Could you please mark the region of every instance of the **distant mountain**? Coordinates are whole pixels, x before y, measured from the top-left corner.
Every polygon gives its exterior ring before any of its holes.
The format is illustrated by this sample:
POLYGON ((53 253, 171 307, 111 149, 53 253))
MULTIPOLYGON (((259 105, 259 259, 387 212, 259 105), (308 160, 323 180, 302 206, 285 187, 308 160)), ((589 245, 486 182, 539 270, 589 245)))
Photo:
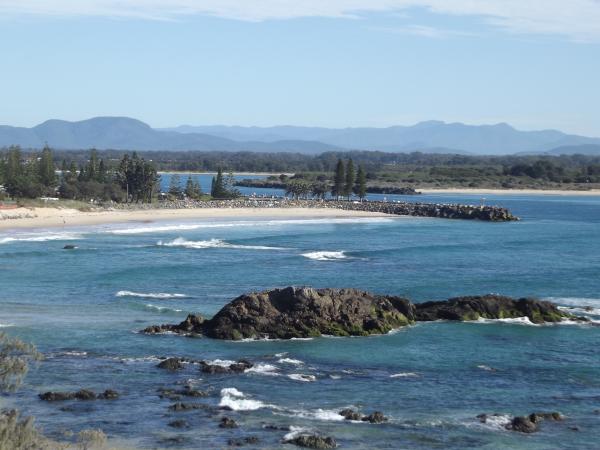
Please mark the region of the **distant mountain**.
POLYGON ((473 126, 460 123, 447 123, 439 121, 427 121, 411 126, 396 126, 385 128, 354 128, 334 129, 311 127, 277 126, 265 128, 257 127, 200 126, 196 127, 187 125, 168 130, 183 133, 204 133, 233 140, 242 141, 251 139, 269 142, 285 139, 312 140, 348 149, 375 150, 394 152, 427 151, 426 149, 446 149, 450 152, 482 154, 510 154, 522 152, 544 152, 559 147, 567 145, 600 144, 600 138, 591 138, 566 134, 555 130, 533 131, 519 131, 507 124, 473 126))
POLYGON ((138 120, 125 117, 99 117, 76 122, 49 120, 32 128, 0 126, 0 146, 19 145, 25 148, 40 148, 47 144, 58 149, 84 149, 89 148, 127 150, 169 150, 294 152, 312 154, 330 151, 357 150, 377 150, 389 152, 405 152, 420 151, 425 153, 492 154, 537 153, 569 151, 575 147, 590 148, 600 145, 600 139, 566 134, 555 130, 533 131, 519 131, 506 124, 476 126, 436 121, 421 122, 413 126, 397 126, 385 128, 354 128, 334 129, 314 127, 279 126, 263 128, 259 127, 219 126, 184 126, 168 129, 155 129, 138 120))
POLYGON ((0 126, 0 146, 19 145, 25 148, 40 148, 47 144, 52 147, 62 149, 84 149, 89 148, 127 150, 190 150, 213 151, 248 151, 318 153, 340 149, 337 147, 319 142, 288 140, 265 142, 241 142, 203 133, 180 133, 172 131, 157 130, 138 120, 125 117, 98 117, 87 120, 75 122, 59 120, 49 120, 32 128, 0 126))

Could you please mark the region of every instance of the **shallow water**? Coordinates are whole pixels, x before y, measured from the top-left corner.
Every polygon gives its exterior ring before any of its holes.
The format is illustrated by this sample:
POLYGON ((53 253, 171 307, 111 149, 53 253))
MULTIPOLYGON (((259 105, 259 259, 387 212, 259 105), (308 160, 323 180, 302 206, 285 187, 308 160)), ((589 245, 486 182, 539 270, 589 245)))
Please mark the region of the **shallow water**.
MULTIPOLYGON (((600 427, 600 327, 571 325, 531 326, 524 321, 421 324, 379 337, 247 342, 225 342, 169 336, 147 336, 135 333, 150 324, 179 322, 190 312, 211 316, 229 300, 244 292, 293 284, 320 287, 353 287, 406 296, 416 301, 489 293, 547 298, 600 321, 600 307, 600 197, 522 196, 488 196, 486 202, 508 207, 525 220, 513 223, 490 223, 414 218, 280 220, 256 219, 146 223, 46 231, 34 230, 0 234, 0 329, 35 343, 48 357, 30 372, 24 386, 10 402, 36 417, 47 433, 56 436, 64 429, 101 428, 111 437, 128 439, 144 448, 219 448, 231 437, 258 436, 258 448, 279 448, 287 427, 301 427, 334 436, 342 448, 521 448, 525 449, 596 448, 600 427), (192 364, 173 375, 155 367, 159 357, 176 355, 197 359, 251 359, 259 368, 241 375, 204 375, 192 364), (563 422, 545 422, 534 436, 504 431, 501 425, 481 425, 475 417, 480 413, 523 414, 545 410, 562 412, 569 418, 563 422), (156 389, 190 383, 211 393, 207 398, 183 400, 210 405, 215 409, 175 412, 167 410, 172 401, 158 398, 156 389), (71 390, 114 388, 123 395, 116 401, 44 403, 36 395, 47 390, 71 390), (350 406, 366 413, 381 409, 391 420, 383 425, 343 422, 337 411, 350 406), (233 431, 218 428, 220 416, 233 417, 241 426, 233 431), (168 422, 184 417, 192 426, 184 431, 168 427, 168 422), (61 250, 66 243, 78 246, 74 251, 61 250), (232 406, 236 411, 219 411, 218 405, 232 406), (266 429, 264 425, 275 425, 283 429, 266 429), (181 443, 168 440, 181 435, 181 443)), ((419 196, 418 201, 480 202, 477 196, 419 196)))

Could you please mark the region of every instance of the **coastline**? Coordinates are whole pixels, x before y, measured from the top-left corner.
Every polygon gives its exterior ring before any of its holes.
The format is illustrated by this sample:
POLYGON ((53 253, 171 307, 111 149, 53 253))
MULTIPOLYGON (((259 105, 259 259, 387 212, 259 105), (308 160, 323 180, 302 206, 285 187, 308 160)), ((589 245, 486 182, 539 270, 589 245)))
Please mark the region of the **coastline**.
POLYGON ((547 190, 529 189, 505 189, 451 188, 430 189, 426 188, 422 189, 418 188, 416 189, 423 194, 460 194, 493 195, 545 195, 568 196, 600 196, 600 189, 593 189, 584 191, 580 190, 565 190, 551 189, 547 190))
POLYGON ((260 218, 301 219, 328 218, 385 217, 391 217, 387 214, 373 212, 324 208, 257 208, 211 208, 167 209, 121 210, 108 210, 89 212, 84 212, 74 209, 44 208, 21 208, 10 210, 11 214, 29 216, 18 218, 0 220, 0 231, 4 232, 18 229, 41 228, 54 228, 66 226, 84 226, 131 222, 135 223, 165 220, 192 219, 260 218))

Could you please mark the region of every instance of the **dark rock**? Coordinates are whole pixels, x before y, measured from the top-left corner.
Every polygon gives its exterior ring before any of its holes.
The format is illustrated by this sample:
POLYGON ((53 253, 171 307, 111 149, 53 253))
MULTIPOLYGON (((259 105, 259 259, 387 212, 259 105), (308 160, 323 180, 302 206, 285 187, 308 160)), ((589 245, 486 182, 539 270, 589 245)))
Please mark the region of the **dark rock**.
MULTIPOLYGON (((530 298, 515 299, 497 295, 491 295, 453 298, 446 301, 429 302, 413 305, 410 301, 400 297, 379 295, 355 289, 321 289, 288 287, 239 296, 225 306, 209 321, 197 316, 190 316, 178 325, 162 325, 148 328, 143 332, 150 333, 169 331, 186 334, 201 334, 218 339, 237 340, 247 338, 278 338, 283 339, 313 337, 322 335, 349 336, 363 336, 386 333, 394 329, 420 321, 448 320, 467 321, 483 318, 492 319, 527 317, 534 323, 558 322, 564 319, 580 320, 578 318, 560 310, 553 303, 530 298)), ((200 362, 203 373, 217 374, 241 372, 252 366, 246 360, 226 367, 200 362)))
POLYGON ((86 401, 95 400, 97 399, 97 395, 92 391, 84 389, 82 389, 74 393, 74 397, 79 400, 83 400, 86 401))
POLYGON ((351 409, 345 409, 341 411, 338 413, 346 419, 344 420, 353 420, 358 421, 362 420, 362 416, 356 411, 351 409))
POLYGON ((204 331, 207 336, 214 338, 236 340, 247 338, 278 338, 309 337, 324 334, 340 336, 379 334, 388 332, 395 328, 410 324, 414 321, 413 307, 408 300, 399 298, 376 295, 354 289, 321 289, 288 287, 284 289, 279 289, 240 296, 228 304, 211 319, 204 324, 204 331))
POLYGON ((77 248, 77 246, 70 244, 63 246, 63 249, 68 250, 78 249, 77 248))
POLYGON ((110 389, 107 389, 102 393, 98 395, 98 399, 110 400, 114 400, 119 398, 119 394, 115 391, 110 389))
POLYGON ((178 402, 173 404, 168 408, 169 410, 177 412, 194 410, 201 409, 205 409, 206 407, 205 405, 190 403, 186 403, 178 402))
POLYGON ((74 393, 58 392, 46 392, 38 395, 41 400, 50 402, 61 401, 71 400, 75 398, 75 397, 74 393))
POLYGON ((220 428, 236 428, 238 427, 237 423, 234 420, 227 417, 222 417, 220 422, 219 425, 220 428))
POLYGON ((518 416, 512 419, 510 423, 505 427, 508 429, 519 432, 526 433, 532 433, 537 431, 538 427, 537 423, 532 421, 530 417, 518 416))
POLYGON ((148 327, 141 332, 148 334, 159 334, 167 332, 171 332, 188 335, 198 335, 202 334, 202 325, 204 321, 203 317, 199 315, 192 315, 190 314, 184 321, 179 324, 174 325, 172 324, 157 325, 148 327))
POLYGON ((249 368, 253 367, 253 364, 245 360, 241 360, 237 362, 226 366, 215 364, 210 364, 205 361, 200 361, 200 369, 203 373, 212 374, 221 374, 242 373, 249 368))
POLYGON ((537 423, 543 420, 560 421, 564 420, 564 417, 558 412, 537 412, 529 415, 529 418, 532 422, 537 423))
POLYGON ((366 422, 373 423, 383 423, 388 421, 388 418, 383 415, 383 413, 376 411, 369 415, 362 418, 361 420, 366 422))
POLYGON ((181 419, 177 420, 175 420, 169 423, 168 422, 168 426, 175 428, 187 428, 189 427, 189 423, 185 420, 181 419))
POLYGON ((290 443, 302 447, 316 449, 332 449, 337 447, 337 444, 334 438, 330 437, 325 437, 314 435, 301 435, 285 441, 285 443, 290 443))
POLYGON ((415 305, 416 311, 416 321, 453 320, 464 321, 476 320, 480 318, 493 319, 528 317, 533 323, 558 322, 565 318, 572 318, 572 316, 563 312, 550 302, 527 298, 516 299, 497 295, 487 295, 483 296, 459 297, 444 301, 420 303, 415 305))
POLYGON ((181 359, 177 358, 168 358, 158 364, 157 367, 163 369, 171 371, 174 371, 179 370, 184 368, 184 364, 183 366, 181 359))
POLYGON ((259 440, 259 438, 254 436, 249 436, 251 437, 247 437, 239 439, 229 439, 228 442, 228 446, 240 447, 246 445, 253 445, 258 444, 259 440))

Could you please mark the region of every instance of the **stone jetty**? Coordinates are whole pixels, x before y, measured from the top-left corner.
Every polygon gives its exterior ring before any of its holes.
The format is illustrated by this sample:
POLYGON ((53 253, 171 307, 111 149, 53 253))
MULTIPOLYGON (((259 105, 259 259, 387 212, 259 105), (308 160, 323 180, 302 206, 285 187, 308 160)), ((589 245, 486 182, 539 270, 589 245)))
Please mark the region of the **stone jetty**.
POLYGON ((262 198, 244 197, 230 200, 217 200, 201 201, 187 200, 165 201, 149 204, 118 204, 112 205, 112 209, 153 209, 157 208, 168 209, 219 208, 223 209, 234 208, 308 208, 348 210, 390 214, 391 215, 487 221, 494 222, 504 222, 520 220, 507 209, 495 206, 402 202, 365 201, 311 200, 302 200, 282 198, 262 198))

